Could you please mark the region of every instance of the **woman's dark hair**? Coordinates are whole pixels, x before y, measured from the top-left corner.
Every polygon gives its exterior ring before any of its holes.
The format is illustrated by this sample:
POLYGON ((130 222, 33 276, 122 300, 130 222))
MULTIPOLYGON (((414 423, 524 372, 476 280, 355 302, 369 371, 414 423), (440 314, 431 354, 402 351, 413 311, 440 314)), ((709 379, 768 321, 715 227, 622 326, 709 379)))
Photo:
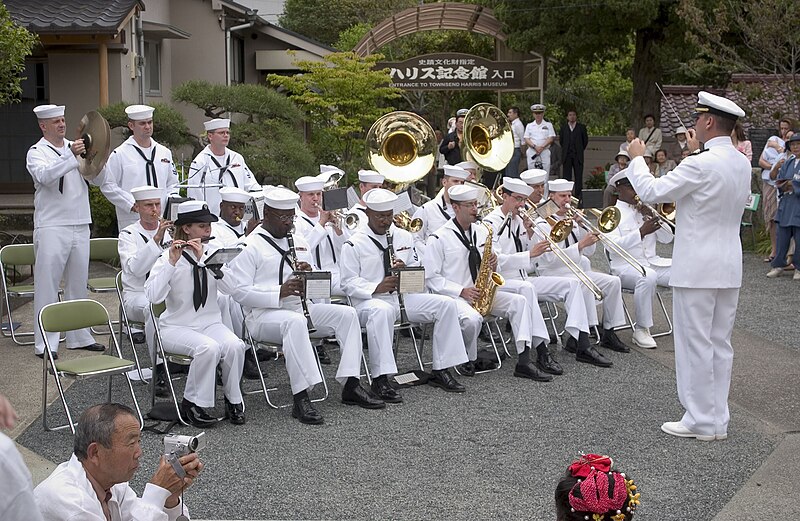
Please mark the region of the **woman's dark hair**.
POLYGON ((746 136, 745 134, 743 125, 738 121, 737 121, 734 127, 734 131, 736 136, 737 141, 741 142, 746 140, 746 136))

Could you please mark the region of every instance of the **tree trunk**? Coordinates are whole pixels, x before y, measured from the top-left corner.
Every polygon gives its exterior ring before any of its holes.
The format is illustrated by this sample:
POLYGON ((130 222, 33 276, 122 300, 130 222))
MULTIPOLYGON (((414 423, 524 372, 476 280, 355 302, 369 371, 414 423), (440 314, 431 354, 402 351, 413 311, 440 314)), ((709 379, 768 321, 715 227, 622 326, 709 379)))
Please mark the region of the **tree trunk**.
POLYGON ((644 124, 644 115, 653 114, 656 120, 656 127, 659 127, 661 96, 656 86, 656 82, 660 82, 663 75, 663 68, 656 54, 656 48, 666 40, 665 29, 669 20, 668 9, 662 4, 659 15, 650 26, 636 31, 635 40, 635 53, 632 67, 633 95, 630 119, 634 128, 638 131, 644 124))

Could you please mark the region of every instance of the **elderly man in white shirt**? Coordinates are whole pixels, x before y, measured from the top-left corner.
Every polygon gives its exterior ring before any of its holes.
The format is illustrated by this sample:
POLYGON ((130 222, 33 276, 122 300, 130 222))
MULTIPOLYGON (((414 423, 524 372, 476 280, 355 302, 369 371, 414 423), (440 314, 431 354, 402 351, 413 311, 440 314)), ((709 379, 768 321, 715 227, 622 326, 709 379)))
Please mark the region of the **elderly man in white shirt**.
POLYGON ((553 125, 549 122, 543 119, 545 108, 544 104, 533 104, 531 108, 534 118, 526 127, 524 135, 524 139, 527 146, 526 152, 528 169, 539 168, 545 170, 549 175, 551 162, 551 154, 550 147, 555 140, 556 134, 553 125))
POLYGON ((154 128, 153 118, 154 108, 146 105, 130 105, 125 110, 129 120, 127 125, 132 135, 111 153, 105 168, 100 189, 105 196, 116 208, 118 227, 122 229, 135 222, 139 217, 134 208, 135 201, 129 190, 135 187, 147 185, 163 189, 162 207, 168 196, 177 192, 178 179, 170 150, 152 139, 154 128))
POLYGON ((671 259, 663 259, 656 254, 656 242, 665 243, 673 242, 673 233, 657 216, 639 206, 635 191, 627 177, 628 168, 620 171, 609 180, 609 184, 616 187, 618 194, 617 207, 621 214, 620 224, 607 236, 632 256, 646 270, 644 275, 612 250, 606 250, 610 263, 611 273, 620 277, 623 288, 634 290, 634 302, 636 319, 632 340, 635 345, 647 349, 654 349, 657 345, 650 332, 653 322, 652 306, 657 286, 669 286, 671 259))
POLYGON ((141 433, 136 415, 129 407, 115 403, 105 403, 88 408, 81 416, 76 428, 71 459, 61 464, 35 488, 34 493, 44 521, 176 521, 181 515, 188 519, 188 510, 181 500, 183 490, 191 485, 203 469, 203 465, 196 452, 182 455, 172 463, 163 455, 155 473, 145 487, 143 495, 140 499, 128 483, 138 467, 141 454, 141 433), (178 476, 177 468, 183 476, 178 476))

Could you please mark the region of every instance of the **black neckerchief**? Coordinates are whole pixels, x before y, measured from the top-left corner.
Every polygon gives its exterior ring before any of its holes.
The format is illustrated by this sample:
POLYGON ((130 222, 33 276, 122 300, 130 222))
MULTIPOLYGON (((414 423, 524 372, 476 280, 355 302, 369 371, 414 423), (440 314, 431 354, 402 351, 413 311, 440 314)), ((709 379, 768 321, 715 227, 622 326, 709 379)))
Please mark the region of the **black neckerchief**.
POLYGON ((480 252, 477 249, 475 245, 476 237, 476 233, 473 232, 471 242, 467 234, 461 227, 455 217, 452 220, 457 230, 453 232, 459 240, 469 252, 468 260, 470 272, 473 282, 477 281, 477 276, 481 260, 480 252))
POLYGON ((367 236, 373 243, 378 249, 382 253, 383 259, 384 272, 385 276, 389 276, 391 273, 391 267, 392 267, 389 248, 382 246, 380 242, 371 236, 367 235, 367 236))
POLYGON ((446 220, 450 220, 452 218, 451 217, 446 210, 447 204, 443 197, 442 201, 442 205, 440 207, 437 203, 436 206, 440 211, 446 220))
MULTIPOLYGON (((315 248, 315 255, 318 268, 320 269, 322 268, 321 261, 321 249, 319 243, 315 248)), ((335 252, 332 241, 326 230, 326 238, 329 244, 331 251, 332 259, 335 264, 336 260, 335 252)), ((304 215, 300 216, 313 228, 316 224, 306 216, 304 215)))
MULTIPOLYGON (((222 183, 222 179, 224 175, 228 170, 230 164, 231 158, 231 154, 227 154, 226 162, 224 167, 218 162, 212 153, 208 155, 212 161, 219 170, 219 183, 222 183)), ((235 178, 232 172, 229 172, 233 182, 234 187, 238 188, 238 183, 235 178)))
POLYGON ((260 236, 269 244, 281 255, 281 259, 278 272, 279 274, 279 280, 278 284, 282 286, 284 278, 284 268, 287 263, 291 266, 292 262, 288 251, 282 248, 270 237, 266 235, 259 233, 258 235, 260 236))
POLYGON ((193 267, 193 283, 194 287, 193 292, 193 303, 195 311, 198 311, 201 306, 204 307, 206 303, 208 295, 208 281, 206 269, 198 265, 188 252, 184 251, 183 250, 182 255, 193 267))
POLYGON ((244 234, 237 231, 231 225, 226 222, 225 221, 225 225, 236 235, 237 239, 242 237, 244 234))
MULTIPOLYGON (((59 191, 62 195, 63 193, 64 176, 63 176, 59 178, 59 191)), ((49 144, 45 145, 52 150, 54 152, 55 152, 60 158, 62 154, 55 148, 49 144)))
POLYGON ((151 144, 152 150, 151 158, 148 160, 146 156, 143 151, 135 145, 131 144, 133 147, 145 162, 145 171, 147 179, 147 184, 154 187, 158 188, 158 182, 154 162, 155 157, 156 153, 156 149, 155 144, 151 144))

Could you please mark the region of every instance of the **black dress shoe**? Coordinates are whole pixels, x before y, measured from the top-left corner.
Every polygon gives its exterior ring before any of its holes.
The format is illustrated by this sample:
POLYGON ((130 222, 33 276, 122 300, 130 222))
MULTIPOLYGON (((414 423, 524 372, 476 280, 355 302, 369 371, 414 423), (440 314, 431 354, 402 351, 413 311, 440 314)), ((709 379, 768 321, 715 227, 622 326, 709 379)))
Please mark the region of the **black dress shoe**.
POLYGON ((94 343, 89 345, 76 348, 76 349, 80 349, 95 352, 102 352, 106 350, 106 347, 102 344, 96 343, 94 343))
POLYGON ((601 346, 612 350, 617 352, 628 353, 630 352, 630 348, 621 341, 618 337, 613 329, 604 329, 601 338, 601 346))
POLYGON ((211 416, 202 408, 184 398, 181 403, 181 412, 185 419, 192 425, 199 428, 205 428, 213 426, 220 420, 211 416))
POLYGON ((428 380, 428 384, 442 389, 448 392, 458 393, 462 393, 466 391, 466 387, 458 382, 447 369, 442 370, 433 371, 431 378, 428 380))
POLYGON ((146 342, 146 338, 144 333, 142 332, 136 332, 131 335, 133 340, 134 344, 143 344, 146 342))
POLYGON ((351 389, 345 389, 343 390, 341 399, 343 404, 350 405, 355 405, 367 409, 378 409, 385 408, 386 406, 385 402, 370 391, 359 384, 351 389))
POLYGON ((257 362, 256 357, 252 354, 252 350, 248 349, 245 353, 245 357, 243 369, 243 376, 247 379, 254 380, 258 380, 261 375, 266 377, 266 370, 262 369, 257 362))
POLYGON ((158 364, 156 367, 155 376, 156 380, 155 387, 155 395, 162 398, 169 397, 170 395, 168 384, 166 380, 166 372, 163 364, 158 364))
POLYGON ((576 355, 576 359, 578 362, 587 363, 600 367, 604 367, 605 368, 610 367, 614 364, 610 360, 598 352, 593 346, 589 346, 588 348, 578 351, 576 355))
MULTIPOLYGON (((51 351, 54 360, 58 360, 58 353, 54 351, 51 351)), ((43 360, 44 357, 44 353, 36 353, 36 356, 43 360)))
POLYGON ((402 403, 403 401, 402 397, 399 392, 392 388, 385 374, 374 379, 372 383, 372 390, 379 398, 388 403, 402 403))
POLYGON ((316 425, 321 424, 325 421, 320 414, 313 406, 306 393, 305 395, 301 397, 296 394, 294 398, 294 404, 292 412, 292 417, 297 419, 302 423, 316 425))
POLYGON ((552 357, 547 346, 542 342, 537 348, 537 353, 536 366, 542 371, 554 375, 562 375, 563 371, 562 367, 552 357))
POLYGON ((323 344, 318 344, 316 347, 317 355, 321 364, 326 365, 330 365, 332 362, 330 357, 326 349, 323 344))
POLYGON ((237 404, 233 404, 226 398, 224 399, 225 407, 225 418, 230 420, 232 424, 240 425, 245 424, 246 420, 242 403, 237 404))
POLYGON ((516 364, 513 374, 515 377, 526 378, 541 382, 548 382, 553 380, 552 376, 541 372, 533 365, 529 363, 530 364, 516 364))
POLYGON ((471 377, 475 375, 475 364, 472 360, 467 362, 457 367, 459 374, 466 376, 471 377))
POLYGON ((573 354, 577 353, 578 342, 575 338, 570 335, 566 335, 568 336, 567 342, 563 345, 564 350, 568 352, 573 354))

